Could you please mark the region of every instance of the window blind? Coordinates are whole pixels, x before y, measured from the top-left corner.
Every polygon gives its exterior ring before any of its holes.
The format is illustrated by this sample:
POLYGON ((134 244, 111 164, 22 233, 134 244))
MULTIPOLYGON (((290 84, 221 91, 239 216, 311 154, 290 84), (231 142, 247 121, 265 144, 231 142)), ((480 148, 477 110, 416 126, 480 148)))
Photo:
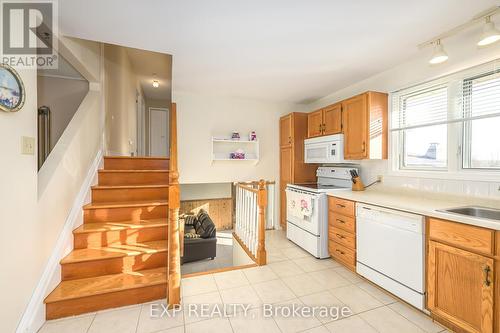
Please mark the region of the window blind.
POLYGON ((393 110, 391 131, 397 131, 441 124, 448 122, 448 87, 440 85, 414 91, 407 93, 401 93, 393 95, 393 110))
POLYGON ((500 70, 496 70, 491 72, 479 75, 469 78, 463 80, 462 111, 462 117, 461 121, 465 121, 500 116, 500 70))

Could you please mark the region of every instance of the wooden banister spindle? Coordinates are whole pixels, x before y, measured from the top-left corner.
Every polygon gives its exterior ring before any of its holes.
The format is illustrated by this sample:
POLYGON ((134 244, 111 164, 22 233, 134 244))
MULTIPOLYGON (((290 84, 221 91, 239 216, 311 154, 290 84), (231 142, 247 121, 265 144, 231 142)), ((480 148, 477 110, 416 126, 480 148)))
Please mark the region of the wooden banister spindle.
POLYGON ((257 265, 266 265, 267 261, 267 255, 265 247, 265 243, 266 213, 267 199, 266 186, 266 182, 260 179, 258 187, 258 203, 259 211, 258 234, 257 265))

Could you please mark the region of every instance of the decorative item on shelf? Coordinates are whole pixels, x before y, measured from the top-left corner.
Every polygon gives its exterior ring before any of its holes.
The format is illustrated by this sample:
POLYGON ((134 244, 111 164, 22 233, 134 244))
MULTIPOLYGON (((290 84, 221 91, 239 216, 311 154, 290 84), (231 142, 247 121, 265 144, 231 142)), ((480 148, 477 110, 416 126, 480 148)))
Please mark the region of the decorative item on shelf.
POLYGON ((240 139, 240 135, 239 132, 233 131, 232 136, 231 134, 231 139, 235 140, 239 140, 240 139))
POLYGON ((249 134, 249 141, 257 141, 257 140, 256 132, 255 131, 251 131, 249 134))
POLYGON ((239 149, 234 152, 231 152, 230 155, 230 159, 245 159, 245 154, 243 150, 241 149, 239 149))
POLYGON ((350 170, 350 172, 352 179, 353 184, 352 185, 352 191, 364 191, 365 189, 365 187, 359 175, 356 170, 350 170))
POLYGON ((18 73, 11 67, 5 64, 0 64, 0 110, 7 112, 15 112, 20 110, 24 104, 25 96, 24 85, 18 73))

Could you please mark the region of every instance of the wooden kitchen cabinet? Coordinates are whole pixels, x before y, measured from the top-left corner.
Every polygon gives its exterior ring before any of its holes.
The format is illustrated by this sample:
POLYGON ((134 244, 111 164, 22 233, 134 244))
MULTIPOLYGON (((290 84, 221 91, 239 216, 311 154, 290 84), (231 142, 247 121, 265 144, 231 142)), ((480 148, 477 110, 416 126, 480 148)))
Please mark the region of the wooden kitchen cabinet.
POLYGON ((368 92, 363 94, 352 97, 342 102, 342 120, 344 136, 344 158, 347 160, 372 159, 387 159, 387 107, 388 99, 387 94, 376 92, 368 92))
POLYGON ((323 135, 328 135, 337 134, 342 132, 342 103, 338 103, 329 106, 323 109, 323 135))
POLYGON ((345 266, 353 271, 356 271, 356 234, 355 211, 355 202, 335 197, 328 197, 328 230, 329 252, 332 257, 339 262, 344 264, 345 266))
POLYGON ((308 115, 305 113, 291 113, 280 118, 280 179, 279 183, 280 197, 280 225, 286 229, 286 197, 285 190, 288 183, 307 183, 316 182, 316 172, 317 164, 304 164, 304 141, 307 137, 308 125, 308 115))
POLYGON ((438 316, 454 325, 468 332, 488 333, 493 332, 494 286, 494 259, 433 241, 429 241, 428 271, 428 282, 427 291, 428 307, 432 314, 438 316))
POLYGON ((322 109, 309 113, 308 116, 308 136, 309 138, 321 136, 323 135, 323 111, 322 109))
POLYGON ((434 318, 458 332, 485 333, 493 333, 495 321, 498 330, 498 305, 498 290, 498 279, 496 272, 495 259, 492 246, 495 235, 493 230, 447 221, 432 218, 428 218, 429 235, 427 261, 427 307, 434 318))
POLYGON ((280 147, 291 147, 292 131, 292 114, 290 114, 280 118, 280 147))
POLYGON ((342 132, 342 105, 343 104, 339 103, 334 104, 308 114, 308 138, 316 137, 320 136, 327 135, 337 134, 342 132))

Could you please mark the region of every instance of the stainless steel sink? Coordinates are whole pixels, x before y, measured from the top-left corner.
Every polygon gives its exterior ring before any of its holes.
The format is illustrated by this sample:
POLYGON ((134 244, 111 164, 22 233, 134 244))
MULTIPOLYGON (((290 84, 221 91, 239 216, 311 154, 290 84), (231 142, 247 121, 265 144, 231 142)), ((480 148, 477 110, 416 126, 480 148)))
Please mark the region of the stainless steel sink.
POLYGON ((478 218, 485 219, 500 221, 500 209, 489 208, 476 206, 465 206, 463 207, 459 207, 441 210, 440 211, 454 214, 472 217, 478 218))

